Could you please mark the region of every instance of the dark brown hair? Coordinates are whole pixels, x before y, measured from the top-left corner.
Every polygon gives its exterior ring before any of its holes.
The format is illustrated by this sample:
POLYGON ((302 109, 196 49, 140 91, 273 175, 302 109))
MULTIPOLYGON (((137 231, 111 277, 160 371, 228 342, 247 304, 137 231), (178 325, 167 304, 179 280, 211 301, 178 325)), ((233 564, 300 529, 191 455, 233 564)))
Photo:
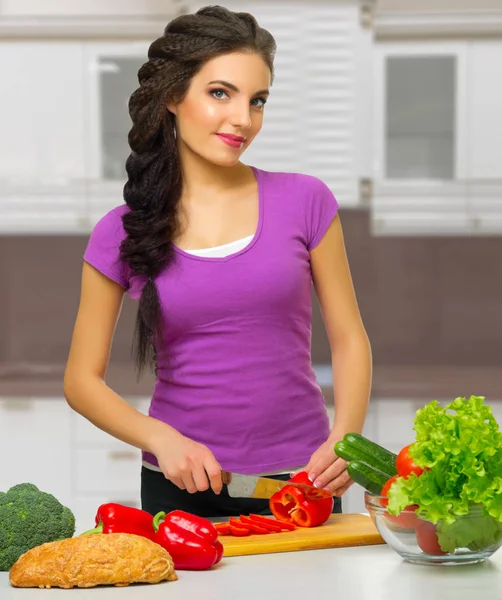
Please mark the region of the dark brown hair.
POLYGON ((233 52, 252 52, 261 56, 269 67, 273 78, 273 62, 276 48, 274 39, 270 33, 258 25, 254 17, 247 13, 232 12, 219 6, 210 6, 201 9, 194 14, 179 16, 168 24, 162 36, 149 46, 148 60, 138 71, 139 88, 130 96, 129 113, 133 124, 128 137, 131 152, 126 162, 128 180, 124 187, 124 199, 130 210, 122 216, 126 237, 120 247, 121 257, 135 273, 147 277, 139 303, 133 345, 133 353, 139 374, 147 364, 156 367, 155 345, 160 339, 161 314, 155 276, 168 265, 173 255, 172 241, 177 225, 177 209, 182 190, 182 175, 175 134, 175 116, 166 108, 169 101, 182 101, 188 90, 191 80, 209 59, 233 52))

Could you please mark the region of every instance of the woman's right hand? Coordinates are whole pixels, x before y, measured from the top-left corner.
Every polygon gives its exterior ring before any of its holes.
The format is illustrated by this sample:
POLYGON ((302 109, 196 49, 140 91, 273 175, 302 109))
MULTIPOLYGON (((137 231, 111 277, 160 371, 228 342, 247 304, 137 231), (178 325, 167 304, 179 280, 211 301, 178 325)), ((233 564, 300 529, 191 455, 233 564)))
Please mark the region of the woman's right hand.
POLYGON ((170 435, 165 436, 157 445, 154 452, 164 476, 180 488, 192 493, 199 491, 205 491, 210 488, 218 495, 221 491, 223 486, 220 466, 211 450, 204 445, 184 436, 178 432, 172 430, 170 435))

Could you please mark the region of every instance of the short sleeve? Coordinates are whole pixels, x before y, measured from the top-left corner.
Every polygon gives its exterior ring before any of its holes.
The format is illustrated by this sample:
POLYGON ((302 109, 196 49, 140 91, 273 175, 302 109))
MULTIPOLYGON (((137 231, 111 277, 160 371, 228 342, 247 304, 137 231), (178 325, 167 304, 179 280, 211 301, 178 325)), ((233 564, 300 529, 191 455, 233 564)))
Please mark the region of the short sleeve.
POLYGON ((305 216, 306 220, 306 230, 307 248, 310 252, 318 245, 332 222, 338 211, 339 205, 333 193, 327 185, 321 180, 317 178, 309 177, 309 188, 306 192, 305 216))
POLYGON ((123 228, 122 217, 126 209, 126 205, 121 205, 104 215, 95 226, 89 239, 83 258, 86 262, 95 268, 107 277, 119 284, 127 290, 129 286, 129 269, 126 263, 120 259, 120 245, 126 234, 123 228))

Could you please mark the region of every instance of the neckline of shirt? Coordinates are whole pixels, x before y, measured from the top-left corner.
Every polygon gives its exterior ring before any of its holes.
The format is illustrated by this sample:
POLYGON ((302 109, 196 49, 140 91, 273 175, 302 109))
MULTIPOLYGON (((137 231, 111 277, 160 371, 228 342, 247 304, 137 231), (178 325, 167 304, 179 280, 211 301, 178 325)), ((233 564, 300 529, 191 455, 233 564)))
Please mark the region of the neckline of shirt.
MULTIPOLYGON (((217 256, 217 257, 194 254, 184 250, 173 244, 174 251, 179 254, 185 257, 193 260, 217 262, 226 262, 243 254, 251 250, 257 242, 261 234, 263 223, 263 214, 264 210, 263 203, 263 192, 262 183, 259 171, 256 167, 250 166, 256 178, 258 189, 258 223, 256 232, 251 238, 250 243, 238 251, 224 256, 217 256)), ((235 242, 231 242, 232 245, 242 240, 236 240, 235 242)), ((212 249, 203 249, 207 251, 212 249)))
POLYGON ((255 234, 251 234, 251 235, 217 246, 210 247, 206 248, 185 250, 186 253, 193 254, 202 254, 206 253, 211 254, 212 252, 229 249, 235 246, 238 246, 245 242, 251 241, 255 234))

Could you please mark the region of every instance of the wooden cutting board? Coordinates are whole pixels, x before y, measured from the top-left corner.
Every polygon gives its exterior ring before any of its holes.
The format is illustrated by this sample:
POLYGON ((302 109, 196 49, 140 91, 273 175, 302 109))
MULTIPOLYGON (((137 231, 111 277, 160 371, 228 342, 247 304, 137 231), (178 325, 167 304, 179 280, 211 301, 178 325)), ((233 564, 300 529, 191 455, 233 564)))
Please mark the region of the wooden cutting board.
POLYGON ((225 536, 218 537, 224 546, 224 556, 235 556, 296 551, 381 544, 385 543, 369 516, 358 514, 333 514, 326 523, 318 527, 310 528, 298 528, 291 532, 284 531, 280 533, 258 534, 243 537, 225 536))

